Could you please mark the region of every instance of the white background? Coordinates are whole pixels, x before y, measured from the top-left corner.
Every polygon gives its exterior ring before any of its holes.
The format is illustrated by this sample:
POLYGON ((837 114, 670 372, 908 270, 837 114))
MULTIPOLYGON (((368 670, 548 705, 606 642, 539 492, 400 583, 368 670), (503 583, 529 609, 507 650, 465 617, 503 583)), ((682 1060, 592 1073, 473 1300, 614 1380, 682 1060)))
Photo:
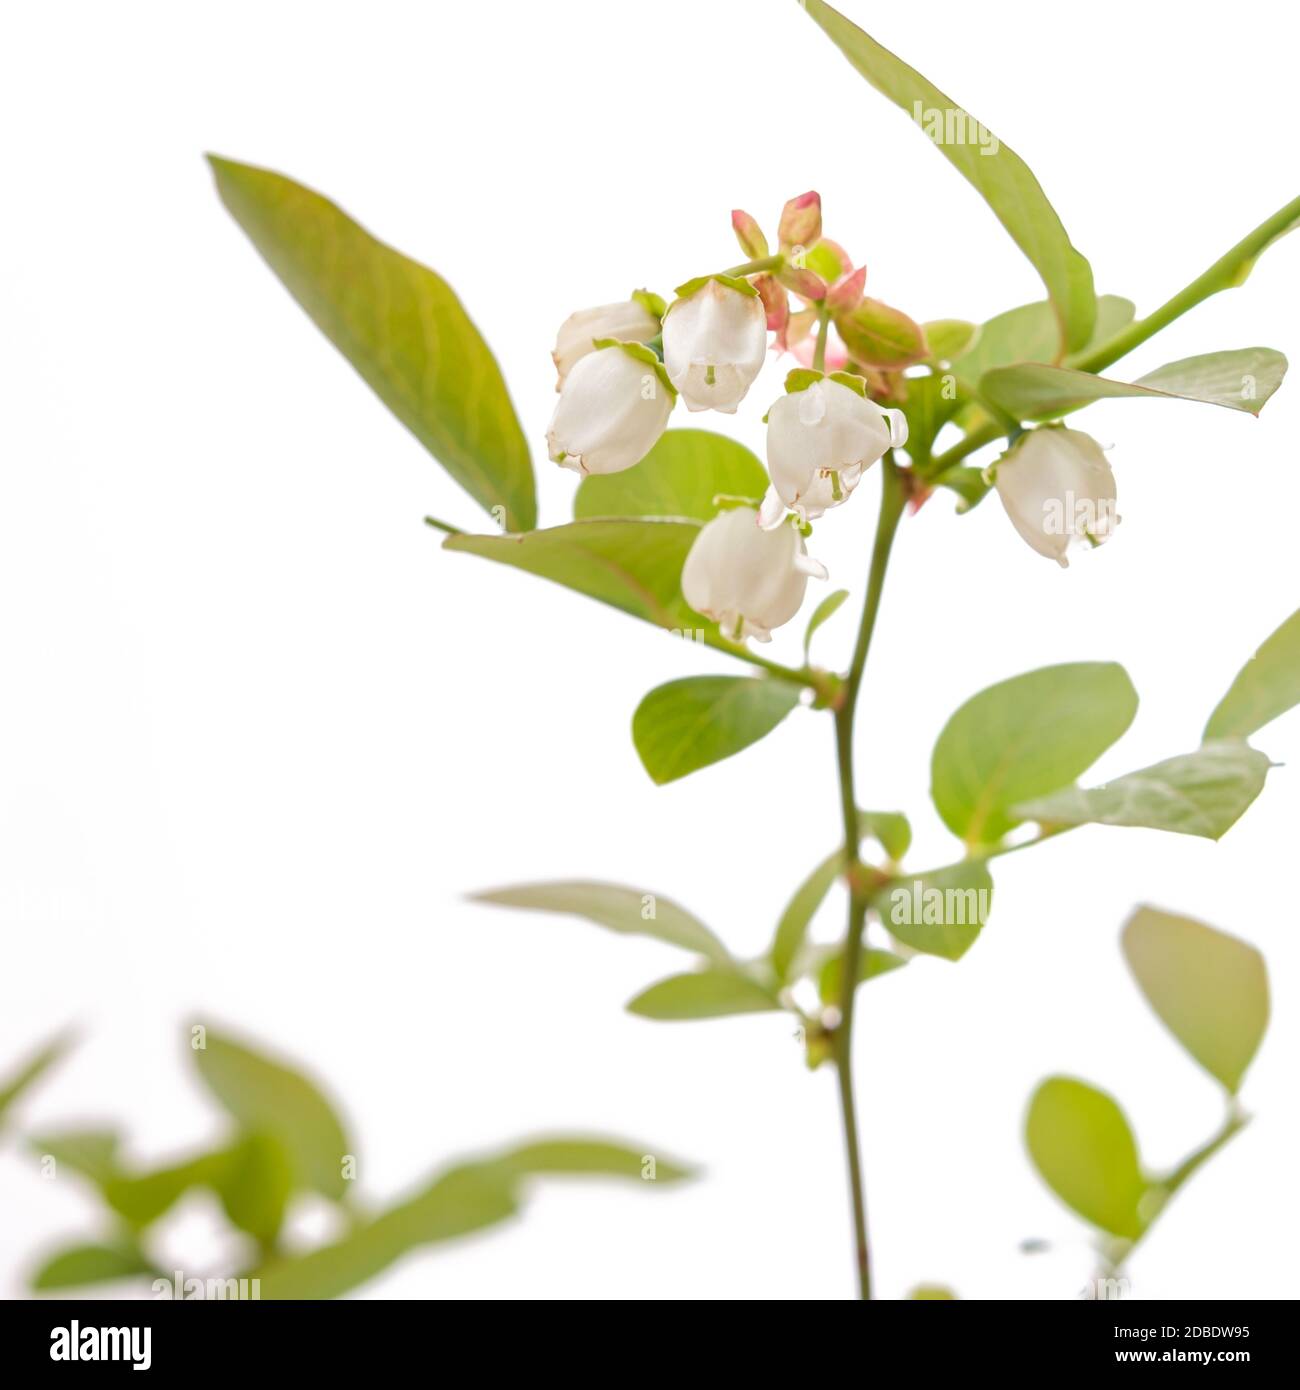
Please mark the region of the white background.
MULTIPOLYGON (((669 1192, 550 1183, 513 1225, 412 1259, 366 1289, 383 1296, 841 1297, 851 1289, 846 1190, 831 1069, 808 1075, 784 1016, 659 1026, 623 1014, 622 1002, 685 958, 572 921, 493 912, 462 900, 474 888, 535 877, 606 876, 680 899, 746 954, 762 950, 787 895, 838 834, 829 720, 800 711, 757 749, 663 790, 651 786, 628 738, 630 712, 651 685, 729 664, 543 582, 439 549, 425 512, 485 530, 491 523, 384 410, 276 283, 216 200, 203 149, 283 170, 331 195, 373 231, 448 276, 496 353, 537 458, 543 524, 567 519, 575 479, 545 462, 553 332, 568 311, 733 263, 732 206, 773 227, 785 197, 818 188, 829 233, 869 266, 869 290, 915 315, 980 318, 1041 295, 1036 276, 977 197, 897 110, 866 86, 794 3, 566 3, 551 5, 32 5, 8 8, 0 54, 6 251, 0 276, 0 651, 0 912, 5 940, 0 1065, 73 1020, 83 1046, 22 1108, 25 1130, 120 1120, 140 1161, 161 1160, 219 1132, 222 1119, 188 1077, 182 1029, 197 1018, 239 1027, 320 1076, 355 1126, 367 1198, 396 1196, 450 1157, 551 1128, 611 1132, 705 1165, 701 1181, 669 1192)), ((1138 1297, 1295 1296, 1298 933, 1294 879, 1300 714, 1257 740, 1281 764, 1254 810, 1220 845, 1150 832, 1089 829, 999 867, 992 923, 960 966, 925 960, 863 992, 857 1054, 877 1276, 884 1297, 936 1279, 973 1298, 1071 1298, 1092 1269, 1083 1228, 1036 1181, 1019 1142, 1025 1098, 1047 1072, 1080 1073, 1119 1096, 1152 1166, 1173 1163, 1218 1123, 1217 1091, 1146 1011, 1116 948, 1121 921, 1139 900, 1199 916, 1260 944, 1271 963, 1275 1019, 1244 1093, 1257 1121, 1180 1196, 1130 1270, 1138 1297), (1017 1252, 1026 1236, 1054 1242, 1046 1256, 1017 1252)), ((1061 571, 1020 543, 995 500, 963 519, 940 497, 904 528, 873 655, 858 744, 863 802, 913 815, 918 867, 953 852, 926 794, 931 741, 955 705, 993 680, 1056 660, 1119 659, 1143 696, 1134 729, 1095 769, 1098 779, 1189 749, 1238 666, 1299 601, 1300 395, 1292 382, 1259 419, 1195 404, 1116 402, 1089 410, 1085 427, 1112 448, 1124 523, 1113 543, 1061 571)), ((1081 19, 1040 4, 881 6, 846 0, 849 13, 968 107, 1035 168, 1103 289, 1152 309, 1294 194, 1294 18, 1288 6, 1095 3, 1081 19)), ((1300 355, 1300 241, 1271 249, 1246 286, 1209 302, 1116 369, 1132 375, 1194 352, 1262 344, 1300 355)), ((48 1183, 11 1139, 0 1158, 0 1272, 11 1295, 45 1250, 91 1231, 94 1208, 72 1179, 48 1183)), ((813 538, 836 583, 860 592, 876 501, 874 477, 813 538)), ((180 1211, 165 1248, 191 1267, 214 1257, 215 1219, 200 1201, 180 1211)), ((755 446, 786 365, 772 362, 735 419, 692 417, 755 446)), ((827 662, 848 657, 848 609, 818 639, 827 662)), ((796 658, 799 623, 772 652, 796 658)), ((818 932, 841 930, 837 899, 818 932)))

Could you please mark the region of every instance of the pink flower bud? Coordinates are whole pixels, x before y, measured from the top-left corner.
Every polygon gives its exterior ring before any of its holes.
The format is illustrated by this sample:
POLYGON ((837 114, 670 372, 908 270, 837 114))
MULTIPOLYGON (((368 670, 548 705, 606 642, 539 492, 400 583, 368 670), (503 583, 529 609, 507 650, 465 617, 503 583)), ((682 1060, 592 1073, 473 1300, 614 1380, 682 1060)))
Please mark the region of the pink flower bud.
POLYGON ((822 222, 820 195, 814 190, 787 201, 783 209, 779 226, 779 241, 783 250, 796 247, 811 248, 821 238, 822 222))

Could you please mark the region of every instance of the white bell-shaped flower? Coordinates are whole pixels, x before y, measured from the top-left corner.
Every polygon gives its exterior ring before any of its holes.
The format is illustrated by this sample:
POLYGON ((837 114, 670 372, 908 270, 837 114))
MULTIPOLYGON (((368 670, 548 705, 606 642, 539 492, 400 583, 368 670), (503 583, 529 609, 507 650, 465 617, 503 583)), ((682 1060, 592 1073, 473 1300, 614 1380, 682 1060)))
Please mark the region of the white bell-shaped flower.
POLYGON ((823 378, 778 399, 768 413, 767 456, 772 485, 762 507, 763 525, 778 525, 788 507, 806 521, 847 500, 866 470, 890 448, 906 443, 907 425, 901 411, 881 408, 854 388, 830 378, 823 378))
POLYGON ((612 342, 579 359, 567 376, 547 434, 548 452, 551 460, 584 474, 615 473, 632 467, 647 454, 665 430, 676 396, 652 350, 638 345, 612 342))
POLYGON ((669 376, 691 412, 712 409, 733 414, 763 365, 767 348, 767 314, 761 297, 744 282, 728 282, 712 276, 671 305, 663 321, 664 362, 669 376))
POLYGON ((1119 519, 1116 513, 1116 486, 1113 472, 1100 445, 1086 433, 1058 426, 1043 426, 1024 434, 996 464, 996 489, 1008 516, 1023 539, 1037 552, 1068 567, 1067 549, 1079 542, 1098 546, 1110 537, 1119 519))
POLYGON ((682 593, 691 608, 718 623, 723 636, 739 643, 752 636, 762 643, 770 640, 771 632, 794 617, 803 603, 808 577, 827 578, 825 567, 807 555, 803 537, 791 523, 765 531, 758 525, 758 514, 752 507, 739 507, 722 512, 704 525, 689 551, 682 572, 682 593))
POLYGON ((557 370, 557 392, 561 389, 569 372, 579 359, 595 351, 595 341, 607 339, 647 344, 660 333, 660 317, 650 309, 651 295, 643 298, 635 297, 627 301, 580 310, 569 316, 560 327, 552 356, 557 370))

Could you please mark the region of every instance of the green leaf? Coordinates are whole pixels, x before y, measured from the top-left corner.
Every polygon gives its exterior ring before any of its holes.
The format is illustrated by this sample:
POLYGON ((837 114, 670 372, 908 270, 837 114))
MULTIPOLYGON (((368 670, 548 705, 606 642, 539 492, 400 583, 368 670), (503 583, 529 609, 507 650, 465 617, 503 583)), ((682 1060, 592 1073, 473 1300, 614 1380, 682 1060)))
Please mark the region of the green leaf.
POLYGON ((1130 384, 1065 367, 1028 363, 994 369, 980 378, 980 395, 1018 420, 1035 420, 1058 416, 1101 399, 1126 397, 1201 401, 1257 415, 1281 383, 1287 367, 1285 356, 1270 349, 1254 348, 1206 354, 1170 363, 1130 384))
POLYGON ((899 861, 905 856, 912 842, 912 829, 906 816, 897 812, 881 812, 858 810, 859 834, 864 838, 872 838, 878 842, 892 861, 899 861))
POLYGON ((121 1138, 116 1132, 103 1130, 81 1130, 29 1139, 29 1148, 42 1157, 53 1157, 57 1168, 66 1167, 80 1174, 102 1188, 111 1182, 117 1175, 117 1154, 121 1138))
POLYGON ((126 1246, 121 1247, 98 1244, 84 1244, 68 1248, 52 1256, 31 1279, 30 1286, 35 1292, 80 1287, 153 1273, 152 1267, 139 1250, 126 1246))
POLYGON ((688 1166, 665 1158, 645 1148, 611 1141, 576 1137, 548 1137, 526 1143, 504 1153, 495 1162, 520 1177, 549 1176, 608 1176, 644 1181, 672 1183, 691 1178, 694 1170, 688 1166), (649 1158, 653 1158, 653 1178, 646 1176, 649 1158))
POLYGON ((803 687, 772 677, 703 676, 675 680, 648 692, 633 715, 632 738, 643 765, 656 784, 663 785, 738 753, 769 734, 800 701, 803 687))
POLYGON ((1237 741, 1208 742, 1192 753, 1172 758, 1091 789, 1072 788, 1015 806, 1014 814, 1021 819, 1038 821, 1041 825, 1078 825, 1090 823, 1155 829, 1218 840, 1236 822, 1261 791, 1271 764, 1267 756, 1237 741))
POLYGON ((774 994, 750 978, 733 970, 710 969, 668 977, 650 986, 626 1004, 628 1011, 646 1018, 662 1021, 677 1021, 713 1018, 746 1013, 778 1010, 781 1006, 774 994))
POLYGON ((931 359, 937 363, 951 362, 972 348, 980 332, 979 325, 960 319, 944 319, 924 322, 921 327, 930 349, 931 359))
MULTIPOLYGON (((877 948, 866 947, 861 951, 859 961, 859 983, 864 983, 907 965, 907 960, 892 952, 877 948)), ((837 1004, 841 997, 842 953, 837 949, 833 949, 822 962, 818 972, 818 982, 819 996, 824 1004, 837 1004)))
POLYGON ((913 1288, 907 1298, 912 1301, 957 1301, 957 1296, 949 1287, 924 1283, 913 1288))
POLYGON ((784 984, 790 977, 791 969, 803 945, 809 925, 833 884, 843 871, 845 857, 843 847, 839 847, 816 866, 798 888, 785 909, 778 923, 768 958, 778 981, 784 984))
POLYGON ((73 1035, 68 1031, 54 1037, 18 1066, 16 1070, 0 1083, 0 1125, 2 1125, 7 1111, 29 1087, 33 1085, 48 1070, 64 1057, 74 1043, 73 1035))
POLYGON ((877 897, 875 905, 889 934, 914 950, 956 961, 961 958, 977 938, 991 909, 993 882, 984 862, 972 859, 917 875, 905 875, 891 882, 877 897))
POLYGON ((334 1199, 341 1199, 347 1186, 341 1170, 344 1158, 354 1151, 330 1103, 307 1077, 231 1038, 208 1028, 205 1047, 192 1049, 199 1075, 217 1099, 246 1133, 270 1136, 281 1142, 292 1166, 296 1185, 314 1190, 334 1199))
POLYGON ((804 634, 803 645, 805 662, 808 658, 812 639, 817 630, 836 612, 849 597, 849 590, 836 590, 822 600, 813 613, 804 634))
POLYGON ((698 919, 667 897, 620 885, 587 881, 560 881, 517 885, 470 894, 470 900, 498 906, 578 916, 617 933, 647 936, 696 953, 723 965, 730 964, 732 958, 721 941, 698 919))
POLYGON ((442 543, 445 549, 474 554, 543 577, 654 624, 683 632, 701 632, 716 638, 717 628, 688 607, 681 591, 681 569, 701 526, 694 520, 640 519, 584 520, 520 535, 451 535, 442 543))
POLYGON ((934 439, 945 423, 952 418, 962 404, 955 382, 946 375, 931 375, 906 379, 906 396, 902 406, 908 425, 906 451, 915 468, 924 474, 930 464, 934 439))
POLYGON ((1123 667, 1110 663, 1073 663, 1041 668, 993 685, 970 699, 954 713, 939 736, 932 758, 932 797, 948 827, 971 846, 997 842, 1025 816, 1017 804, 1065 786, 1088 769, 1128 728, 1137 710, 1137 695, 1123 667))
POLYGON ((701 429, 668 430, 636 467, 612 474, 591 474, 582 479, 574 498, 575 519, 646 517, 689 518, 704 522, 718 514, 717 496, 749 497, 758 505, 768 486, 767 473, 758 458, 743 445, 725 436, 701 429))
POLYGON ((1122 947, 1131 971, 1152 1009, 1194 1059, 1235 1095, 1267 1029, 1270 1009, 1267 967, 1261 953, 1243 940, 1190 919, 1143 906, 1133 913, 1122 934, 1122 947))
POLYGON ((658 1156, 653 1146, 634 1147, 597 1138, 555 1136, 524 1143, 491 1158, 463 1163, 441 1173, 418 1193, 354 1229, 342 1240, 299 1257, 278 1260, 257 1271, 263 1299, 333 1299, 366 1282, 415 1249, 436 1245, 501 1223, 518 1213, 522 1186, 526 1180, 541 1176, 607 1176, 631 1179, 646 1186, 670 1185, 691 1175, 686 1166, 658 1156), (653 1179, 644 1162, 654 1157, 653 1179))
POLYGON ((271 1135, 256 1134, 248 1136, 228 1154, 216 1187, 224 1209, 232 1224, 251 1235, 264 1246, 270 1246, 279 1235, 295 1182, 294 1164, 283 1143, 271 1135))
POLYGON ((921 326, 903 312, 876 299, 864 297, 854 309, 834 315, 835 325, 853 361, 884 369, 898 370, 924 360, 931 353, 921 326))
POLYGON ((1139 1209, 1148 1187, 1141 1173, 1135 1139, 1122 1110, 1110 1096, 1077 1079, 1057 1075, 1042 1082, 1031 1100, 1026 1122, 1026 1145, 1040 1176, 1061 1200, 1089 1223, 1116 1236, 1135 1240, 1144 1226, 1139 1209))
MULTIPOLYGON (((953 360, 952 370, 965 390, 976 391, 982 376, 992 369, 1018 362, 1054 362, 1058 359, 1060 341, 1059 328, 1051 303, 1037 301, 1005 311, 984 323, 966 351, 953 360)), ((1097 298, 1097 320, 1092 339, 1077 357, 1106 341, 1133 320, 1135 309, 1133 302, 1120 296, 1102 295, 1097 298)))
POLYGON ((142 1174, 123 1174, 114 1168, 102 1178, 101 1187, 107 1204, 134 1227, 141 1228, 153 1222, 170 1209, 181 1196, 195 1187, 209 1187, 218 1191, 230 1164, 230 1149, 207 1153, 142 1174))
POLYGON ((298 1257, 276 1260, 253 1273, 260 1281, 262 1299, 332 1299, 368 1281, 418 1247, 439 1244, 505 1221, 519 1210, 512 1177, 506 1169, 487 1164, 456 1167, 438 1176, 426 1189, 352 1231, 341 1240, 298 1257))
POLYGON ((959 500, 956 510, 958 514, 964 514, 979 504, 990 491, 990 484, 981 468, 958 466, 947 470, 935 480, 938 484, 950 489, 957 494, 959 500))
POLYGON ((1062 224, 1034 175, 1015 153, 999 141, 918 72, 820 0, 803 0, 804 7, 866 80, 908 114, 936 112, 939 123, 951 120, 964 139, 944 139, 935 146, 978 191, 1041 276, 1055 310, 1061 340, 1068 351, 1082 348, 1092 336, 1096 314, 1092 272, 1085 258, 1072 246, 1062 224))
POLYGON ((1205 740, 1248 737, 1280 715, 1300 703, 1300 610, 1296 610, 1261 646, 1239 673, 1210 718, 1204 733, 1205 740))
POLYGON ((500 507, 509 530, 528 530, 536 524, 534 479, 530 453, 496 362, 451 288, 434 272, 380 242, 324 197, 277 173, 209 155, 223 203, 294 298, 391 411, 489 513, 500 507))

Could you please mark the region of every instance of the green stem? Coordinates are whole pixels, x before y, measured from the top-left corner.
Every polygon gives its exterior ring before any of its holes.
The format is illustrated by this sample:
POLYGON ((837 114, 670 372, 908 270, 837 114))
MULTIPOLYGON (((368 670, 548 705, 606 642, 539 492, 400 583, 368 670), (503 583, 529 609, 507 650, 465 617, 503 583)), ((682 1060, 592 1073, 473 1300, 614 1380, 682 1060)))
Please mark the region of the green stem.
POLYGON ((844 837, 844 855, 850 893, 847 928, 841 959, 840 1017, 834 1031, 836 1061, 852 1207, 855 1259, 859 1298, 871 1298, 871 1280, 864 1184, 852 1074, 852 1037, 863 933, 871 893, 859 854, 860 838, 853 761, 854 721, 867 658, 878 615, 889 557, 905 502, 902 481, 889 453, 882 461, 882 496, 867 590, 852 661, 835 719, 836 743, 844 837))
POLYGON ((829 326, 829 312, 824 301, 818 306, 818 322, 817 337, 814 354, 813 369, 819 372, 824 372, 829 326))
POLYGON ((1300 197, 1293 200, 1268 218, 1183 289, 1146 317, 1131 323, 1089 353, 1071 361, 1070 365, 1079 370, 1095 373, 1110 365, 1210 296, 1239 284, 1255 259, 1271 242, 1292 229, 1300 219, 1300 197))
POLYGON ((426 516, 423 520, 426 525, 430 527, 441 531, 449 535, 460 535, 465 533, 460 528, 432 516, 426 516))
POLYGON ((720 273, 734 278, 745 277, 761 273, 778 271, 785 265, 785 257, 778 253, 746 262, 730 268, 720 273))

